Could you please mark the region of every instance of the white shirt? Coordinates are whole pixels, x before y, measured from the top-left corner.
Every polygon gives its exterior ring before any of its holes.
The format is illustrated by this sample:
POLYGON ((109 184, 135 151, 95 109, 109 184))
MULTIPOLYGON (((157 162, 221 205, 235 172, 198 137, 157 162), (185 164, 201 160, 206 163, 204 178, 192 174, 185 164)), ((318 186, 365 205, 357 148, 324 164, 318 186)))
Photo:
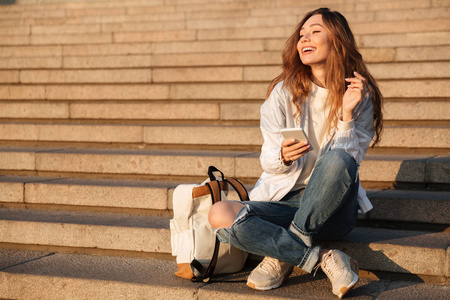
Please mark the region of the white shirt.
MULTIPOLYGON (((310 127, 316 121, 310 112, 310 102, 307 98, 301 106, 301 114, 299 118, 293 118, 297 107, 291 102, 292 96, 288 90, 282 87, 282 82, 279 82, 261 107, 261 119, 260 126, 264 141, 261 151, 260 159, 263 172, 255 187, 250 193, 250 200, 261 201, 279 201, 290 191, 294 188, 303 171, 308 175, 313 171, 307 171, 306 156, 302 157, 289 166, 283 164, 281 156, 281 146, 283 138, 279 131, 283 128, 303 128, 307 134, 310 134, 310 127)), ((337 129, 331 130, 330 134, 324 134, 314 130, 314 135, 322 136, 317 140, 318 144, 316 158, 314 162, 330 149, 341 148, 353 156, 359 165, 365 155, 374 135, 373 114, 372 101, 368 92, 363 100, 354 110, 354 119, 348 122, 338 121, 337 129)), ((372 206, 363 188, 360 186, 358 194, 358 202, 363 213, 371 210, 372 206)), ((311 82, 312 88, 317 90, 316 96, 329 91, 316 86, 311 82)), ((310 93, 308 98, 315 94, 310 93)))
POLYGON ((309 105, 307 105, 310 118, 308 118, 308 131, 306 133, 313 149, 304 156, 306 156, 305 163, 295 185, 292 190, 297 190, 307 185, 311 176, 313 170, 315 166, 320 148, 325 138, 329 124, 327 118, 329 111, 329 104, 327 101, 328 90, 320 87, 312 83, 310 87, 310 93, 308 99, 309 105))

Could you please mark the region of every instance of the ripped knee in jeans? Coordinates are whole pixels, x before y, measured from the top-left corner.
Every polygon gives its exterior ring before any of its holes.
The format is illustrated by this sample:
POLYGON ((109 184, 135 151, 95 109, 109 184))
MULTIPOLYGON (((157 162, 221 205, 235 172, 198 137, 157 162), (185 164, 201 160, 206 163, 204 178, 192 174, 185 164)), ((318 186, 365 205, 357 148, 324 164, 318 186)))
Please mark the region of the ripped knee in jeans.
POLYGON ((212 228, 221 228, 230 227, 233 223, 237 215, 244 205, 243 203, 236 201, 225 200, 214 204, 210 209, 208 216, 208 220, 212 228))
POLYGON ((234 220, 230 226, 213 229, 214 232, 218 238, 222 243, 229 243, 230 239, 230 235, 232 234, 235 229, 235 225, 241 222, 244 218, 248 216, 250 211, 250 207, 248 205, 244 205, 238 212, 234 220))

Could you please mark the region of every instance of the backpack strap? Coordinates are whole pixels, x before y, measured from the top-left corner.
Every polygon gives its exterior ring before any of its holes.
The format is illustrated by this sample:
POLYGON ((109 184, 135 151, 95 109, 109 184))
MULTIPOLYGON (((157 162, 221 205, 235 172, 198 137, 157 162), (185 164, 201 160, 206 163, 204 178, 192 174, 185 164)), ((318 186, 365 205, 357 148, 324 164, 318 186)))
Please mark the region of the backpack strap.
MULTIPOLYGON (((237 192, 241 201, 249 201, 248 193, 245 187, 239 181, 234 178, 225 178, 222 172, 213 166, 208 167, 208 173, 211 181, 205 184, 205 186, 203 187, 199 187, 195 194, 195 195, 199 196, 201 192, 204 196, 210 192, 212 200, 212 205, 222 200, 221 197, 221 190, 228 190, 228 184, 230 184, 237 192), (216 180, 214 174, 212 173, 216 171, 220 173, 222 177, 221 181, 216 180), (208 190, 203 189, 207 186, 208 190)), ((197 282, 201 281, 204 282, 208 282, 212 276, 216 266, 218 258, 220 242, 216 236, 214 250, 212 258, 207 268, 204 267, 201 263, 194 259, 191 263, 191 267, 197 270, 201 274, 198 276, 194 276, 190 281, 197 282)))
POLYGON ((208 282, 211 278, 217 264, 218 256, 219 252, 220 242, 216 236, 215 243, 214 252, 210 263, 206 269, 205 269, 201 263, 194 259, 191 263, 191 268, 195 268, 202 275, 192 277, 191 280, 193 282, 208 282))
MULTIPOLYGON (((209 187, 205 184, 205 185, 194 187, 192 193, 192 197, 195 198, 196 198, 210 194, 211 191, 209 187)), ((228 189, 228 182, 226 181, 217 181, 219 184, 221 190, 223 191, 227 191, 228 189)))
MULTIPOLYGON (((194 259, 191 263, 191 267, 197 270, 201 275, 192 277, 191 281, 196 282, 202 281, 203 282, 208 282, 212 276, 217 263, 218 256, 220 244, 220 242, 216 236, 214 250, 212 258, 207 268, 203 267, 201 263, 194 259)), ((212 205, 220 201, 221 201, 221 186, 225 186, 220 184, 222 181, 215 180, 204 184, 209 190, 210 195, 211 193, 212 205)))
POLYGON ((223 179, 225 178, 223 172, 220 171, 220 170, 213 166, 209 166, 208 171, 208 175, 209 177, 211 182, 217 180, 214 174, 214 172, 219 172, 221 176, 222 180, 223 179))
POLYGON ((240 182, 234 178, 230 178, 232 177, 224 179, 224 181, 230 184, 236 191, 237 192, 240 199, 240 201, 248 201, 249 199, 248 193, 244 185, 240 182))
POLYGON ((222 191, 221 187, 220 182, 216 180, 205 184, 208 187, 212 197, 212 204, 214 204, 222 200, 221 195, 221 191, 222 191))

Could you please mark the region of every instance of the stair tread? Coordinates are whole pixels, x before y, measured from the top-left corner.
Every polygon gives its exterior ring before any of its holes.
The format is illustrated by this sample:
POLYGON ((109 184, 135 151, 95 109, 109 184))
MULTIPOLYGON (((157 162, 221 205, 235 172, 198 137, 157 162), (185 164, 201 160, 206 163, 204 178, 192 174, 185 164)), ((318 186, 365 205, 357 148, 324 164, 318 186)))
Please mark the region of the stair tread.
MULTIPOLYGON (((205 157, 253 159, 259 158, 260 151, 242 151, 220 150, 192 150, 170 149, 128 149, 88 148, 46 147, 9 147, 1 146, 0 153, 25 153, 49 156, 70 155, 82 155, 85 157, 95 157, 98 155, 102 155, 114 157, 138 156, 187 157, 200 156, 205 157)), ((444 160, 441 162, 446 162, 448 155, 422 154, 401 154, 395 153, 391 154, 381 153, 368 153, 365 157, 362 163, 370 161, 396 161, 423 162, 434 160, 444 160)))
MULTIPOLYGON (((102 174, 116 176, 204 176, 208 165, 214 165, 230 176, 235 177, 252 179, 259 178, 262 171, 259 161, 259 151, 251 152, 246 151, 178 150, 118 149, 44 148, 0 147, 0 167, 2 171, 14 170, 63 173, 102 174)), ((450 162, 450 157, 446 155, 386 154, 368 154, 361 164, 360 175, 361 181, 386 182, 439 183, 448 183, 449 178, 445 176, 450 162)))
MULTIPOLYGON (((22 209, 0 209, 1 223, 8 231, 2 233, 0 241, 4 243, 42 245, 61 247, 92 248, 110 250, 135 251, 142 251, 146 253, 171 253, 170 246, 169 217, 132 216, 123 214, 90 213, 28 210, 22 209)), ((408 230, 401 230, 377 228, 356 227, 351 233, 340 241, 330 242, 331 246, 348 251, 350 255, 359 261, 364 269, 365 265, 370 269, 404 273, 425 274, 439 276, 444 276, 449 271, 445 269, 446 251, 450 242, 450 235, 448 231, 439 232, 408 230)))
MULTIPOLYGON (((143 228, 163 229, 162 233, 167 236, 169 227, 169 217, 132 215, 116 213, 83 212, 67 211, 57 211, 28 209, 0 208, 0 219, 3 221, 8 221, 38 223, 56 223, 84 225, 132 228, 136 227, 143 228)), ((355 227, 349 235, 342 239, 344 242, 367 244, 391 244, 414 247, 445 249, 449 246, 450 240, 450 232, 446 231, 442 232, 425 231, 383 228, 367 227, 355 227)))
MULTIPOLYGON (((230 145, 253 146, 261 146, 263 142, 259 126, 255 125, 184 125, 178 124, 166 125, 112 124, 67 124, 62 123, 54 124, 32 123, 0 123, 0 141, 9 141, 68 142, 125 143, 141 143, 149 145, 161 145, 165 144, 180 145, 204 145, 223 146, 230 145), (220 137, 216 134, 220 132, 220 137), (186 140, 186 136, 191 137, 186 140)), ((450 127, 437 124, 433 126, 385 126, 382 140, 378 147, 433 148, 445 148, 449 145, 445 138, 450 134, 450 127)))
MULTIPOLYGON (((155 180, 129 180, 66 178, 35 176, 0 176, 0 188, 3 192, 0 202, 11 205, 41 205, 50 209, 56 209, 51 205, 58 205, 69 210, 108 211, 115 209, 127 209, 132 210, 136 213, 140 210, 152 210, 166 214, 168 209, 172 209, 171 197, 174 188, 180 184, 193 183, 201 181, 187 178, 183 181, 175 181, 167 182, 155 180)), ((364 220, 406 222, 418 222, 434 224, 450 224, 449 214, 450 204, 450 192, 446 191, 391 190, 375 190, 367 189, 368 195, 375 208, 366 215, 360 218, 364 220)), ((248 192, 252 189, 254 185, 247 185, 248 192)), ((140 211, 147 214, 150 212, 140 211)))
POLYGON ((446 191, 435 191, 413 190, 368 190, 370 197, 381 199, 411 199, 420 200, 431 199, 439 201, 450 201, 450 192, 446 191))
MULTIPOLYGON (((0 146, 0 152, 19 152, 42 153, 53 153, 58 154, 62 153, 73 154, 89 154, 122 155, 162 155, 179 156, 183 155, 190 156, 200 155, 211 156, 234 156, 232 157, 247 155, 250 157, 259 157, 259 151, 246 151, 198 150, 166 149, 162 150, 156 149, 127 149, 91 148, 78 148, 56 147, 22 147, 0 146)), ((437 156, 432 154, 428 155, 418 154, 368 154, 365 159, 369 158, 372 160, 416 160, 429 159, 437 156)))
MULTIPOLYGON (((152 188, 160 189, 158 188, 168 189, 176 187, 179 184, 194 183, 194 180, 182 181, 174 182, 174 181, 150 180, 144 180, 111 179, 91 178, 80 178, 58 177, 34 176, 0 175, 0 183, 20 183, 25 184, 29 183, 50 185, 67 185, 84 186, 121 187, 152 188)), ((370 197, 380 199, 404 199, 425 200, 450 201, 450 191, 437 191, 415 190, 401 190, 389 189, 385 190, 373 189, 365 189, 370 197)), ((248 185, 249 191, 253 186, 248 185)), ((205 173, 205 179, 207 176, 205 173)))
MULTIPOLYGON (((87 5, 82 9, 77 7, 73 8, 61 5, 55 6, 47 11, 29 11, 26 6, 15 6, 16 9, 7 11, 8 7, 0 7, 0 12, 6 15, 7 19, 3 23, 4 25, 15 24, 23 18, 27 17, 31 19, 40 19, 45 17, 54 19, 65 20, 69 20, 73 23, 128 22, 136 22, 157 19, 167 20, 174 19, 178 20, 191 19, 209 20, 211 14, 219 11, 225 13, 232 18, 235 11, 240 11, 249 12, 251 18, 266 17, 273 17, 275 13, 278 14, 283 13, 289 16, 296 16, 295 12, 299 9, 302 11, 314 9, 314 6, 295 3, 294 5, 281 5, 281 8, 273 8, 268 9, 266 5, 255 7, 248 6, 243 3, 194 4, 182 5, 178 4, 176 12, 172 5, 158 6, 141 6, 127 5, 123 4, 116 8, 108 8, 102 7, 102 10, 95 9, 95 5, 87 5), (165 17, 154 18, 150 18, 145 14, 150 14, 152 11, 163 15, 165 17), (85 19, 79 20, 76 17, 84 14, 85 19), (20 12, 20 8, 25 8, 26 10, 20 12), (118 13, 123 18, 117 18, 118 13), (125 9, 127 9, 127 15, 125 9)), ((356 22, 363 22, 370 18, 373 19, 376 15, 380 21, 390 21, 414 19, 426 19, 428 15, 432 15, 431 18, 445 17, 445 7, 430 7, 425 3, 426 7, 420 8, 428 13, 419 14, 412 9, 420 7, 415 1, 411 7, 401 7, 404 9, 395 9, 398 18, 392 18, 392 10, 388 8, 384 7, 375 8, 367 5, 358 6, 356 12, 349 11, 346 6, 337 4, 333 1, 330 1, 332 6, 345 14, 349 20, 356 22), (365 18, 359 17, 357 13, 364 14, 365 18), (383 17, 383 13, 387 13, 391 13, 383 17), (412 16, 408 18, 408 13, 412 16)), ((232 27, 232 22, 226 24, 232 27)), ((247 21, 248 26, 253 25, 247 21)), ((392 5, 400 3, 396 1, 392 5)))
MULTIPOLYGON (((146 62, 144 57, 153 51, 150 43, 123 43, 117 44, 68 45, 42 46, 11 46, 0 48, 0 68, 12 69, 29 68, 34 69, 38 68, 50 69, 63 67, 61 60, 64 56, 64 69, 109 68, 116 67, 120 68, 129 67, 184 67, 228 65, 268 65, 281 64, 280 49, 268 49, 256 51, 249 50, 217 53, 211 52, 199 53, 153 54, 154 60, 146 62), (124 60, 128 57, 136 60, 124 60)), ((447 61, 450 57, 448 45, 442 46, 403 47, 389 48, 360 48, 366 62, 406 62, 447 61)))
MULTIPOLYGON (((166 84, 162 83, 154 84, 102 84, 98 85, 92 84, 84 84, 64 85, 60 84, 52 85, 4 85, 0 93, 0 100, 44 100, 65 101, 122 100, 126 101, 139 100, 153 100, 157 101, 170 100, 184 101, 189 100, 197 101, 212 100, 218 101, 251 100, 265 100, 268 82, 227 82, 225 83, 176 83, 166 84)), ((398 79, 386 81, 380 81, 380 88, 386 98, 445 99, 450 98, 450 90, 449 79, 436 79, 408 80, 398 79)))
MULTIPOLYGON (((0 292, 4 297, 15 298, 33 298, 33 296, 45 294, 48 299, 67 298, 75 295, 85 298, 135 298, 146 298, 151 294, 153 299, 205 299, 217 298, 254 299, 268 298, 275 299, 335 299, 331 291, 331 286, 325 275, 319 273, 311 282, 311 276, 296 269, 283 287, 262 294, 245 286, 245 281, 252 267, 248 265, 244 270, 232 276, 224 277, 228 282, 212 282, 206 285, 175 277, 173 273, 176 268, 175 262, 150 259, 63 254, 41 253, 28 253, 24 251, 6 254, 15 259, 21 263, 1 271, 0 275, 6 284, 0 285, 0 292), (26 283, 27 289, 18 288, 26 283)), ((427 295, 427 299, 444 299, 449 290, 449 286, 396 280, 375 280, 363 277, 357 285, 348 295, 356 299, 363 299, 377 295, 380 299, 416 295, 427 295)), ((5 250, 1 250, 2 256, 6 255, 5 250)))
POLYGON ((128 251, 146 253, 170 253, 170 236, 168 228, 168 218, 155 216, 144 216, 113 213, 100 213, 65 211, 28 210, 24 209, 0 209, 2 216, 2 227, 8 229, 0 234, 0 242, 11 244, 44 245, 52 247, 66 247, 80 249, 101 249, 111 251, 128 251))
POLYGON ((116 213, 104 213, 86 212, 66 211, 44 210, 10 209, 6 208, 4 209, 0 209, 0 219, 4 221, 30 222, 49 223, 58 223, 84 225, 120 227, 153 228, 159 228, 168 229, 168 217, 152 216, 131 215, 116 213))
POLYGON ((390 244, 404 246, 437 249, 445 249, 448 247, 450 240, 450 232, 433 232, 398 229, 400 230, 393 229, 361 227, 355 227, 349 235, 343 238, 343 242, 371 244, 390 244))
MULTIPOLYGON (((25 36, 30 34, 34 36, 66 34, 74 35, 79 34, 105 33, 112 32, 117 33, 115 41, 120 42, 143 42, 147 39, 138 39, 139 36, 144 37, 149 33, 153 35, 163 32, 169 34, 177 31, 181 32, 186 31, 183 22, 172 21, 150 22, 144 20, 140 22, 124 23, 90 24, 75 24, 63 25, 56 27, 52 25, 20 25, 13 27, 6 26, 0 30, 0 35, 9 36, 25 36), (138 35, 144 31, 146 35, 138 35)), ((444 31, 449 29, 450 24, 446 18, 438 18, 434 19, 404 20, 395 21, 363 22, 361 20, 350 20, 350 24, 354 26, 353 31, 355 35, 359 36, 365 35, 420 32, 429 32, 444 31)), ((189 31, 196 30, 199 32, 197 39, 202 40, 260 38, 288 37, 291 32, 293 25, 281 26, 284 24, 268 24, 269 27, 243 27, 238 30, 234 28, 217 29, 213 29, 194 28, 189 31)), ((223 17, 227 16, 239 22, 243 22, 242 17, 246 17, 246 24, 250 20, 257 20, 264 16, 245 16, 249 13, 244 10, 235 10, 231 11, 222 11, 216 12, 218 19, 223 21, 223 17)), ((190 14, 186 17, 196 23, 209 22, 200 15, 190 14)), ((210 12, 209 17, 213 18, 210 12)), ((289 15, 287 12, 284 16, 289 15)))
MULTIPOLYGON (((62 120, 57 127, 71 121, 86 122, 82 124, 91 124, 93 119, 105 125, 114 125, 105 122, 124 122, 128 125, 145 122, 142 126, 158 123, 161 127, 161 121, 176 123, 184 126, 193 124, 188 122, 258 122, 260 118, 259 110, 263 100, 242 103, 214 101, 202 102, 198 100, 181 101, 176 103, 162 103, 151 100, 138 103, 119 103, 111 101, 81 103, 41 102, 36 101, 32 102, 19 101, 9 102, 0 102, 0 118, 5 119, 14 119, 13 123, 5 123, 4 119, 1 124, 18 124, 22 123, 32 124, 38 119, 42 127, 57 119, 62 120), (167 111, 171 111, 170 115, 166 114, 167 111)), ((404 99, 400 101, 385 101, 384 106, 384 121, 413 121, 416 125, 418 120, 422 126, 441 126, 433 125, 428 121, 449 121, 450 117, 446 112, 450 107, 450 101, 445 98, 441 101, 420 99, 404 99)), ((396 126, 386 125, 388 129, 396 126)))
MULTIPOLYGON (((6 220, 24 222, 66 223, 72 224, 119 227, 131 227, 154 228, 168 229, 169 221, 169 217, 131 215, 115 213, 107 213, 64 211, 60 211, 2 208, 0 211, 0 220, 6 220)), ((355 239, 363 243, 393 243, 412 246, 436 248, 446 248, 450 239, 450 232, 437 232, 412 230, 356 227, 354 233, 343 239, 350 242, 355 239), (419 235, 420 239, 416 239, 419 235), (429 243, 432 239, 433 243, 429 243)))
MULTIPOLYGON (((140 83, 167 83, 190 82, 255 82, 262 81, 269 82, 280 73, 280 67, 278 61, 272 65, 258 66, 247 66, 237 63, 233 66, 199 67, 176 67, 172 68, 162 67, 154 67, 152 71, 147 68, 119 69, 112 69, 94 68, 82 70, 73 70, 69 68, 65 68, 62 70, 21 70, 20 75, 14 74, 17 78, 17 83, 26 84, 73 84, 88 83, 93 84, 98 83, 102 84, 115 83, 127 84, 140 83)), ((367 64, 369 69, 375 78, 380 81, 384 80, 388 80, 428 78, 446 78, 450 77, 450 62, 392 62, 390 63, 367 64)))

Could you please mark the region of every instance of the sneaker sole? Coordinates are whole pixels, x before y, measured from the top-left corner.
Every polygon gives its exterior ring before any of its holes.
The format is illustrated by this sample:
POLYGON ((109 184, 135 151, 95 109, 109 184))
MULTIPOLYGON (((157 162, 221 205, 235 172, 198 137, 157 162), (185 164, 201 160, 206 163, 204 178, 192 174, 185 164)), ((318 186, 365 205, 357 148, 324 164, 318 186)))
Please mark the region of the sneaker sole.
POLYGON ((354 287, 359 280, 358 271, 359 273, 359 267, 356 261, 352 259, 350 261, 351 268, 354 273, 355 271, 356 277, 352 282, 351 282, 349 286, 345 287, 342 287, 339 292, 341 292, 337 295, 341 300, 345 294, 354 287))
POLYGON ((293 269, 287 273, 281 281, 275 283, 275 284, 268 286, 256 286, 255 283, 251 282, 247 282, 247 286, 248 286, 253 289, 258 290, 264 291, 274 289, 280 287, 292 273, 293 271, 293 269))

